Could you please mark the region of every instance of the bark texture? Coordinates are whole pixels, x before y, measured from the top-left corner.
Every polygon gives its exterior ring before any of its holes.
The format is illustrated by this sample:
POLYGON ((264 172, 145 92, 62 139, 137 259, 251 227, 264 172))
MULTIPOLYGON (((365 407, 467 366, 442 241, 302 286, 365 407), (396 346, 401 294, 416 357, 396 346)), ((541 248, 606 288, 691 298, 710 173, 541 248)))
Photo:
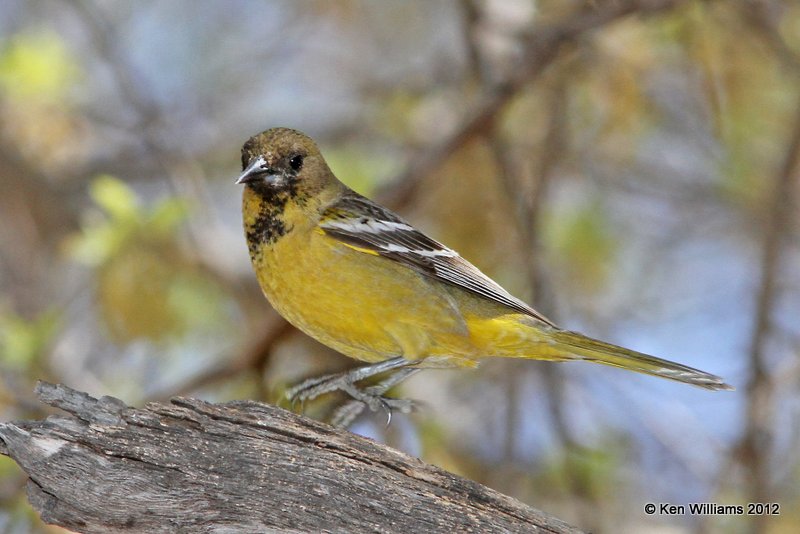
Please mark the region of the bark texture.
POLYGON ((51 416, 44 420, 0 424, 0 452, 13 458, 29 476, 27 496, 44 521, 82 532, 508 532, 579 533, 564 522, 474 482, 456 476, 373 441, 266 404, 248 401, 213 404, 191 398, 175 398, 169 403, 150 403, 143 408, 133 408, 110 396, 97 399, 64 386, 40 383, 36 391, 41 401, 70 413, 66 416, 51 416))

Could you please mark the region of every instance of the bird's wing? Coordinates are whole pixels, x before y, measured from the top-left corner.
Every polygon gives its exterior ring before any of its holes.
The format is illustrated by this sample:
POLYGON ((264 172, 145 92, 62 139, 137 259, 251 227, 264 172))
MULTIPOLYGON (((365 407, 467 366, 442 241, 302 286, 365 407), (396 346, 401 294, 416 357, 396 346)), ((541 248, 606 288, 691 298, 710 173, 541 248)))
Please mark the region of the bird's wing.
POLYGON ((529 315, 546 324, 554 326, 551 321, 529 306, 509 293, 477 268, 454 251, 417 230, 396 214, 351 191, 324 211, 319 224, 323 232, 356 250, 379 255, 407 266, 414 270, 432 278, 457 286, 482 297, 504 305, 515 311, 529 315))

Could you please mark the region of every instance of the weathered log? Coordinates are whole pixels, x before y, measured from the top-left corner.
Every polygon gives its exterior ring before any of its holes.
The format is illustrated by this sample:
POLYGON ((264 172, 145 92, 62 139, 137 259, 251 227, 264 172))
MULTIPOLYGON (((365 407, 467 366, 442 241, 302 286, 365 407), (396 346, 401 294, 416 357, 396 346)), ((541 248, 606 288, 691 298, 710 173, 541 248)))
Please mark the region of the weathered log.
POLYGON ((29 476, 28 498, 43 520, 79 532, 409 532, 526 532, 573 533, 580 532, 564 522, 474 482, 459 477, 376 442, 266 404, 249 401, 214 404, 190 398, 174 398, 169 404, 151 403, 138 410, 110 396, 97 399, 64 386, 40 383, 36 391, 41 401, 68 412, 70 416, 51 416, 44 420, 0 424, 0 452, 13 458, 29 476))

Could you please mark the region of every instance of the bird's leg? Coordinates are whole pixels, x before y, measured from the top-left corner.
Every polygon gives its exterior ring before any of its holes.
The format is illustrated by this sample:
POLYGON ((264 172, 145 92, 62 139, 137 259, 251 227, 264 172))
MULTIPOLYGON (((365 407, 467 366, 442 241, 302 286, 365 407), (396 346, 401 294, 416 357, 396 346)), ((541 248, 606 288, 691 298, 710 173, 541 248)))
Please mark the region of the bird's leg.
MULTIPOLYGON (((366 393, 357 387, 356 383, 367 378, 383 373, 403 368, 413 363, 401 357, 391 359, 382 361, 374 364, 356 368, 346 372, 327 375, 308 379, 286 391, 286 396, 291 402, 311 400, 323 394, 339 390, 347 393, 354 399, 366 403, 372 410, 377 410, 379 403, 375 394, 366 393)), ((384 391, 396 382, 385 387, 384 391)))
MULTIPOLYGON (((398 399, 383 397, 384 393, 421 369, 408 367, 399 369, 378 383, 363 389, 361 393, 367 395, 374 395, 387 415, 386 427, 391 423, 393 411, 398 410, 402 413, 409 413, 417 406, 416 402, 409 399, 398 399)), ((335 410, 331 417, 331 425, 339 427, 347 427, 369 404, 361 400, 352 399, 335 410)))
MULTIPOLYGON (((407 367, 414 362, 398 357, 370 365, 357 368, 347 372, 334 374, 308 379, 286 391, 286 396, 293 404, 299 400, 302 404, 307 400, 311 400, 323 394, 339 390, 344 391, 360 404, 368 406, 372 411, 377 411, 380 407, 388 411, 390 417, 392 408, 407 411, 411 409, 413 402, 405 400, 384 398, 382 394, 417 370, 407 367), (359 388, 355 383, 370 377, 393 371, 397 371, 377 384, 363 389, 359 388)), ((347 412, 355 409, 346 405, 341 408, 347 412)), ((351 420, 360 413, 363 407, 347 419, 351 420)))

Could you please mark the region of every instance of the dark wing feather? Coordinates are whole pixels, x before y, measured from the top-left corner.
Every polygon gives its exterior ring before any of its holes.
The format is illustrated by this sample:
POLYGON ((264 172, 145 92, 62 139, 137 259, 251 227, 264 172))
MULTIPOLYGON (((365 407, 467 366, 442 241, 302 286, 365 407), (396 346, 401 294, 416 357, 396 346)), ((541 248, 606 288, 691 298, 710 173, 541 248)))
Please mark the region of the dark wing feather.
POLYGON ((320 227, 326 234, 356 248, 368 250, 403 264, 426 276, 460 287, 475 294, 506 306, 515 311, 529 315, 549 325, 554 326, 551 321, 520 300, 513 296, 470 263, 455 252, 415 229, 399 216, 352 191, 322 213, 320 227))

